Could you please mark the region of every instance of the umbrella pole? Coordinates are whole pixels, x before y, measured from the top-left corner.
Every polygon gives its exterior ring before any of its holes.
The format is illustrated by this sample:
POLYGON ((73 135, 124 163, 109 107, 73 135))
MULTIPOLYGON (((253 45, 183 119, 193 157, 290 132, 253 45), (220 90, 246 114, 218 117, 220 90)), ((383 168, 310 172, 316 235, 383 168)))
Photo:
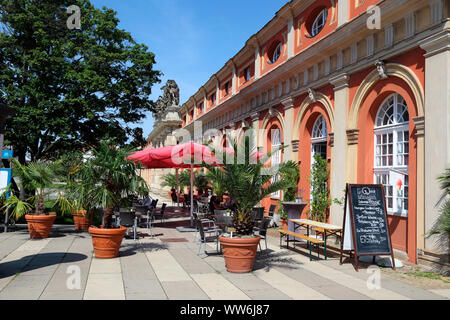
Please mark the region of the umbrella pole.
POLYGON ((190 188, 191 186, 190 195, 190 207, 191 223, 191 227, 193 227, 193 193, 194 177, 193 166, 191 163, 191 175, 190 188))
POLYGON ((178 208, 180 204, 179 201, 180 188, 179 183, 179 169, 176 169, 177 186, 177 206, 178 208))

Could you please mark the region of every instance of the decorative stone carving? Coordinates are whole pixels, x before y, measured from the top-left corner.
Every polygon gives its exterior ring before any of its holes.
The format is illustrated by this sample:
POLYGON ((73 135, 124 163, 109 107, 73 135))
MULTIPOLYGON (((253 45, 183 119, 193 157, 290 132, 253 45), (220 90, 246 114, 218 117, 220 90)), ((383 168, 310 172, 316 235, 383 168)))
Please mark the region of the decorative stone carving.
POLYGON ((349 129, 351 130, 347 130, 347 137, 348 145, 353 145, 358 144, 359 136, 359 134, 360 130, 358 129, 349 129))
POLYGON ((384 79, 388 78, 386 65, 385 65, 384 61, 380 60, 377 60, 375 64, 376 67, 379 74, 379 77, 382 79, 384 79))
POLYGON ((416 134, 417 137, 423 137, 425 134, 425 117, 421 116, 423 117, 417 117, 413 118, 414 124, 415 124, 416 134))
POLYGON ((314 89, 310 88, 308 88, 308 95, 310 100, 315 103, 316 101, 317 103, 317 95, 314 89))
POLYGON ((292 147, 292 151, 294 152, 298 152, 299 150, 299 140, 292 140, 291 143, 292 147))
POLYGON ((334 147, 335 135, 332 131, 330 134, 329 132, 330 143, 330 147, 334 147))
POLYGON ((164 114, 167 108, 174 106, 178 106, 180 101, 179 90, 178 86, 174 80, 168 80, 165 86, 161 88, 163 91, 163 95, 159 97, 156 103, 156 109, 154 115, 155 119, 158 120, 160 119, 162 114, 164 114))

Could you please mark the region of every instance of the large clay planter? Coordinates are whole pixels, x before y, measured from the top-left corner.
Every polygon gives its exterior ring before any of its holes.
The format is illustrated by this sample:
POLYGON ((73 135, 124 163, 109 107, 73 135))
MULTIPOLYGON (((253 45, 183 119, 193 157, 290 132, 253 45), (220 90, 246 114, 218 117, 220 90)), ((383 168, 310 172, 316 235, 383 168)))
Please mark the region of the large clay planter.
POLYGON ((93 216, 91 213, 89 216, 89 220, 86 216, 86 212, 84 211, 77 211, 73 213, 73 217, 75 228, 78 231, 88 231, 91 225, 92 225, 93 216))
POLYGON ((247 273, 253 270, 255 258, 258 246, 261 239, 260 237, 255 237, 246 239, 236 238, 219 237, 222 248, 225 261, 226 267, 229 272, 236 273, 247 273))
POLYGON ((102 229, 93 227, 89 227, 89 232, 91 235, 94 249, 95 257, 99 259, 106 259, 117 258, 123 238, 126 233, 126 227, 121 227, 118 229, 102 229))
POLYGON ((56 218, 56 215, 26 215, 25 217, 27 222, 30 236, 31 239, 43 239, 48 238, 52 228, 54 222, 56 218))

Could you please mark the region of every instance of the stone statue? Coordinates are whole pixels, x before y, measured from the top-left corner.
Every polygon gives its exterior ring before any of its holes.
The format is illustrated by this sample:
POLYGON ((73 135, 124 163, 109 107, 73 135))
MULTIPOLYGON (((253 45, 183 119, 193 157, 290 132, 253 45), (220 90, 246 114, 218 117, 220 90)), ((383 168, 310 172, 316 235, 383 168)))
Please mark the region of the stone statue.
POLYGON ((177 106, 179 105, 180 98, 179 93, 179 88, 177 84, 174 80, 168 80, 165 86, 162 87, 163 93, 158 99, 156 103, 156 108, 154 114, 154 118, 159 119, 164 113, 168 107, 177 106))

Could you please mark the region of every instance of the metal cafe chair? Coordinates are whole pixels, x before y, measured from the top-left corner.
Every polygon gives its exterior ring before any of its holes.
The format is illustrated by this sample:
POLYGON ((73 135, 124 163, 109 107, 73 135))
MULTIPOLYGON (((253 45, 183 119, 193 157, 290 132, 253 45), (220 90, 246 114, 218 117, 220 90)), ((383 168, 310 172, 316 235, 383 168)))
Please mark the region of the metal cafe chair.
POLYGON ((156 211, 156 208, 154 209, 152 219, 158 218, 156 219, 161 219, 161 223, 164 223, 164 218, 165 210, 167 206, 166 202, 165 204, 164 202, 159 212, 156 211))
MULTIPOLYGON (((219 228, 216 225, 214 220, 206 218, 199 218, 199 217, 196 212, 193 212, 194 221, 198 221, 197 220, 201 222, 205 230, 207 231, 219 228)), ((200 232, 197 227, 197 232, 196 232, 194 237, 194 241, 196 241, 198 236, 200 235, 200 232)), ((196 224, 195 224, 196 226, 198 225, 196 224)))
POLYGON ((137 218, 135 213, 133 212, 120 212, 120 226, 126 227, 127 228, 127 232, 126 236, 128 237, 128 228, 133 228, 133 239, 136 240, 137 230, 137 218))
MULTIPOLYGON (((264 219, 263 220, 261 226, 257 231, 257 235, 259 235, 265 242, 266 251, 268 247, 267 244, 267 230, 269 227, 271 220, 266 218, 264 219)), ((262 251, 261 244, 260 242, 259 245, 260 251, 262 251)))
POLYGON ((204 247, 204 252, 207 253, 206 250, 206 246, 207 242, 215 242, 216 244, 216 250, 219 254, 219 237, 221 234, 221 230, 219 229, 209 230, 205 230, 201 221, 197 219, 196 221, 199 232, 200 238, 199 244, 198 255, 200 254, 202 246, 204 247))

